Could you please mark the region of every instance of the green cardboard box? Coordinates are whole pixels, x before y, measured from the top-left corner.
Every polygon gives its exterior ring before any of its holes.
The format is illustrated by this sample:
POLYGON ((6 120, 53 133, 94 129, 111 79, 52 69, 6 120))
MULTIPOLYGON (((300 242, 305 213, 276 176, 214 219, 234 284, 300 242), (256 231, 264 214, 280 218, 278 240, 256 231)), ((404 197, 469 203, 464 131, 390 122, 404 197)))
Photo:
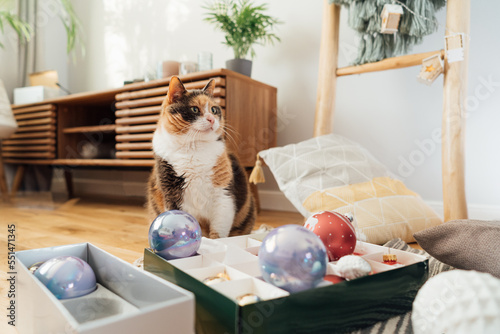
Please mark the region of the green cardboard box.
MULTIPOLYGON (((145 249, 144 258, 144 269, 175 284, 194 293, 196 301, 196 333, 233 333, 237 334, 264 333, 328 333, 347 332, 361 328, 410 310, 417 291, 427 279, 428 271, 428 260, 423 256, 398 250, 390 250, 397 255, 399 264, 391 266, 382 263, 382 256, 387 248, 358 241, 355 253, 365 258, 372 266, 374 274, 356 279, 335 284, 325 283, 313 289, 291 294, 275 287, 261 280, 257 254, 262 235, 245 236, 213 240, 204 238, 198 255, 188 258, 168 261, 155 254, 151 249, 145 249), (209 286, 203 283, 203 279, 218 272, 225 272, 232 280, 209 286), (258 294, 262 301, 242 306, 238 304, 236 297, 247 293, 258 294)), ((330 262, 327 273, 331 273, 336 264, 330 262)))

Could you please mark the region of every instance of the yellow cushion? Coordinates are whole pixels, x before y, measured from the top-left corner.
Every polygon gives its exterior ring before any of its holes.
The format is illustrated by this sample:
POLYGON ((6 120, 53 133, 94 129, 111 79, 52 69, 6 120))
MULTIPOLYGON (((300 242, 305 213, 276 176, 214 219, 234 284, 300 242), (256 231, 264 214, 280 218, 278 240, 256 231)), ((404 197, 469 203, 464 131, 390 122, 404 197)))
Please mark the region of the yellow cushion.
POLYGON ((365 235, 370 242, 381 244, 393 238, 401 238, 407 242, 414 242, 413 233, 440 224, 441 220, 430 207, 426 205, 418 195, 407 188, 403 182, 387 177, 375 177, 371 181, 342 186, 314 192, 304 201, 303 205, 310 213, 325 210, 332 210, 342 213, 353 212, 358 230, 365 235))
POLYGON ((259 153, 271 170, 280 188, 296 209, 306 217, 323 210, 334 210, 341 213, 353 212, 355 226, 359 234, 364 233, 366 241, 381 244, 398 237, 407 242, 414 242, 412 234, 425 228, 440 224, 441 220, 433 210, 415 193, 411 191, 389 171, 389 169, 373 157, 365 148, 349 139, 335 134, 329 134, 293 144, 269 149, 259 153))

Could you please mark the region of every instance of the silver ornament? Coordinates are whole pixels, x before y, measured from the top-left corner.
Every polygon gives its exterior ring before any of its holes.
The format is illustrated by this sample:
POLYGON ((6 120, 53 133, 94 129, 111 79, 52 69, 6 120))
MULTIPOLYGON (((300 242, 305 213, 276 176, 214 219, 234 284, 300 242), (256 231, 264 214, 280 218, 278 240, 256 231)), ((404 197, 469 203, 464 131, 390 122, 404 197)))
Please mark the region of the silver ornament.
POLYGON ((371 273, 372 269, 369 263, 361 257, 356 255, 347 255, 340 258, 336 265, 337 266, 338 274, 345 279, 350 280, 361 277, 369 275, 371 273))

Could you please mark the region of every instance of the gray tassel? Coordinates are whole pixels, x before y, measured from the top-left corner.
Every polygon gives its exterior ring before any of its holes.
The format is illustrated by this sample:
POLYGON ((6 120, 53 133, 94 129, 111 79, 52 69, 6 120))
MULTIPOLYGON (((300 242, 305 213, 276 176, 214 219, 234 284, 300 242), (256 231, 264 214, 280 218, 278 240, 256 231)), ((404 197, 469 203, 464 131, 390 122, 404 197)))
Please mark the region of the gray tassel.
POLYGON ((365 23, 361 16, 358 14, 362 11, 363 3, 358 1, 353 1, 350 5, 349 9, 349 13, 348 22, 349 26, 355 30, 362 32, 365 30, 365 23))
POLYGON ((362 60, 363 60, 362 57, 365 51, 366 44, 366 40, 364 38, 361 34, 359 44, 358 53, 357 57, 353 63, 353 65, 358 65, 363 63, 362 60))
POLYGON ((371 53, 368 59, 368 62, 375 62, 381 60, 385 58, 385 48, 383 35, 382 37, 380 33, 375 33, 374 36, 374 40, 371 53))

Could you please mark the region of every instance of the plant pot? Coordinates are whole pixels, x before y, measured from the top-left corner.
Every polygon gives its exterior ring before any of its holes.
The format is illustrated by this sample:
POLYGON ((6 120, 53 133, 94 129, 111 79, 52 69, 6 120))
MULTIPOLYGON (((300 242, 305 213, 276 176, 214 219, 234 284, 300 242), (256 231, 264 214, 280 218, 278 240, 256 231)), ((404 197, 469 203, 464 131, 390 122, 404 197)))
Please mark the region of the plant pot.
POLYGON ((232 59, 226 61, 226 68, 228 69, 247 76, 251 77, 252 64, 252 60, 242 59, 232 59))

